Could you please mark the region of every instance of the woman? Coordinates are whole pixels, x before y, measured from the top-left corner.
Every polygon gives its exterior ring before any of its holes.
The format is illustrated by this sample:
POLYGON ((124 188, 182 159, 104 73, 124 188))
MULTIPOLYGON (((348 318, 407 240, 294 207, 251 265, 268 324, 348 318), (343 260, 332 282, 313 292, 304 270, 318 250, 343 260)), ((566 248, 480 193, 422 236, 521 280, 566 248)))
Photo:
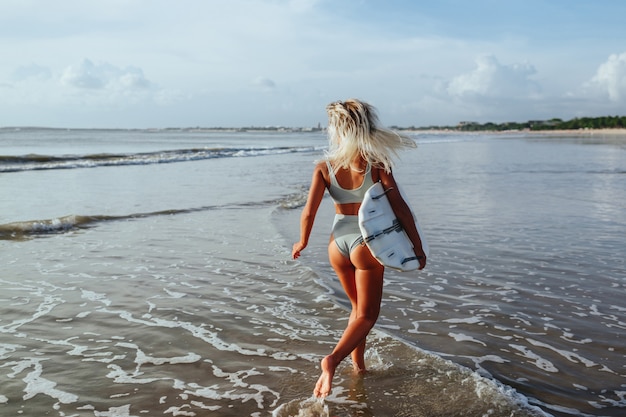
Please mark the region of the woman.
POLYGON ((325 160, 317 164, 314 171, 307 201, 302 213, 300 241, 293 245, 292 256, 296 260, 307 245, 318 208, 327 189, 335 204, 336 213, 328 249, 329 259, 351 303, 352 308, 347 327, 332 353, 324 358, 321 363, 322 374, 317 381, 314 391, 315 397, 325 397, 330 393, 335 369, 344 358, 351 355, 355 372, 362 374, 365 370, 364 358, 366 337, 378 318, 382 296, 384 267, 375 259, 363 241, 358 224, 358 209, 366 191, 373 183, 380 181, 384 187, 395 214, 411 240, 420 263, 420 270, 426 266, 426 259, 410 208, 401 196, 391 171, 393 157, 400 148, 415 147, 415 143, 410 139, 377 125, 378 121, 374 108, 366 103, 352 98, 342 102, 333 102, 326 107, 329 119, 328 131, 329 147, 325 160))

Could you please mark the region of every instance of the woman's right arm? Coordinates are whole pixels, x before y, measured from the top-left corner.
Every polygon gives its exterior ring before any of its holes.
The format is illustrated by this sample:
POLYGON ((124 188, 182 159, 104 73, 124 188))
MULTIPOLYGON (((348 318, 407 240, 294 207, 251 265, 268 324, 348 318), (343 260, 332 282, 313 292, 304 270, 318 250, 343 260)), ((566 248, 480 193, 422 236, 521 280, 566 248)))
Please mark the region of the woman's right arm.
POLYGON ((316 214, 320 204, 323 198, 326 187, 326 183, 324 179, 323 170, 324 164, 318 164, 314 171, 308 196, 307 201, 301 215, 300 228, 300 240, 293 245, 292 252, 292 258, 296 259, 300 256, 300 252, 308 245, 308 241, 312 230, 316 214))
POLYGON ((412 211, 400 193, 398 186, 392 173, 385 173, 384 170, 380 170, 379 178, 384 188, 387 192, 387 196, 394 212, 397 218, 413 244, 416 256, 420 265, 419 270, 423 269, 426 265, 426 255, 423 249, 421 240, 414 220, 412 211))

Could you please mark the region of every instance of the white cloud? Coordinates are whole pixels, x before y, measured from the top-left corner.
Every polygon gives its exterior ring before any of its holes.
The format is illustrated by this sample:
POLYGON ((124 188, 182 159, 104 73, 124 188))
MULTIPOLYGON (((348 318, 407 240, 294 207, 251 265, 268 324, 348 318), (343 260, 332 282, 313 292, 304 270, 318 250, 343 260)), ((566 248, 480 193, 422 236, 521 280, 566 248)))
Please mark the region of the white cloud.
POLYGON ((476 68, 471 72, 454 77, 447 87, 447 91, 452 97, 469 98, 478 98, 482 97, 491 98, 514 98, 531 97, 537 94, 540 89, 538 83, 531 78, 536 72, 535 67, 527 63, 521 64, 503 65, 493 56, 489 55, 476 58, 476 68))
POLYGON ((134 67, 119 68, 113 65, 104 62, 95 64, 85 58, 81 63, 67 67, 63 72, 61 79, 61 83, 66 86, 70 86, 75 88, 92 90, 107 89, 118 91, 139 91, 152 88, 153 84, 144 76, 143 72, 140 68, 134 67))
POLYGON ((607 61, 600 65, 595 75, 585 86, 586 87, 596 91, 603 95, 608 95, 609 100, 613 102, 620 102, 626 100, 626 52, 610 55, 607 61))

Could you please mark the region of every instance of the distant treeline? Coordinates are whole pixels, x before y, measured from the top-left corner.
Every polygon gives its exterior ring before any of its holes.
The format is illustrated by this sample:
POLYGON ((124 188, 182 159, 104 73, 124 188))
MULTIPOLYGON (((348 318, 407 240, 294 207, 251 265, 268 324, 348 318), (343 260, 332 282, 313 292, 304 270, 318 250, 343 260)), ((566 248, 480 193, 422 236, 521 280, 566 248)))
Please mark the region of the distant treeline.
POLYGON ((455 126, 434 126, 414 128, 416 127, 407 128, 391 127, 401 130, 446 130, 469 131, 497 131, 520 130, 532 130, 536 131, 543 130, 566 130, 626 128, 626 116, 604 116, 602 117, 589 117, 577 118, 566 121, 558 118, 554 118, 549 120, 533 120, 522 123, 516 122, 507 122, 498 124, 490 122, 481 124, 476 122, 462 122, 455 126))
MULTIPOLYGON (((626 116, 604 116, 602 117, 589 117, 577 118, 567 121, 557 118, 546 120, 533 120, 521 123, 517 122, 494 123, 462 122, 455 126, 444 126, 410 127, 388 126, 392 129, 401 131, 406 130, 420 131, 429 130, 476 131, 516 131, 531 130, 535 131, 558 130, 603 129, 609 129, 626 128, 626 116)), ((153 132, 166 131, 183 132, 212 131, 225 131, 248 132, 260 131, 279 132, 311 132, 324 131, 325 127, 319 123, 314 127, 253 126, 243 127, 183 127, 124 129, 111 128, 99 129, 67 128, 35 127, 26 126, 20 127, 0 127, 0 131, 52 130, 113 130, 153 132)))

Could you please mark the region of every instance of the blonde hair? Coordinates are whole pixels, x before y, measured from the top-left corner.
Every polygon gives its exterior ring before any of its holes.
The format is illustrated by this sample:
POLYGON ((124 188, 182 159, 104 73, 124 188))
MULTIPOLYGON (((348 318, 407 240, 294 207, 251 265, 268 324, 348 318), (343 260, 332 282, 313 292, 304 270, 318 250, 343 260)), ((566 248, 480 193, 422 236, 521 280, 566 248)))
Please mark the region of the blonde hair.
POLYGON ((378 126, 379 121, 374 107, 362 101, 354 99, 330 103, 326 108, 329 119, 328 131, 329 147, 325 157, 334 163, 335 169, 347 168, 354 159, 361 157, 372 166, 383 169, 389 173, 393 165, 392 156, 398 156, 398 150, 405 148, 416 148, 416 143, 410 138, 388 129, 378 126))

